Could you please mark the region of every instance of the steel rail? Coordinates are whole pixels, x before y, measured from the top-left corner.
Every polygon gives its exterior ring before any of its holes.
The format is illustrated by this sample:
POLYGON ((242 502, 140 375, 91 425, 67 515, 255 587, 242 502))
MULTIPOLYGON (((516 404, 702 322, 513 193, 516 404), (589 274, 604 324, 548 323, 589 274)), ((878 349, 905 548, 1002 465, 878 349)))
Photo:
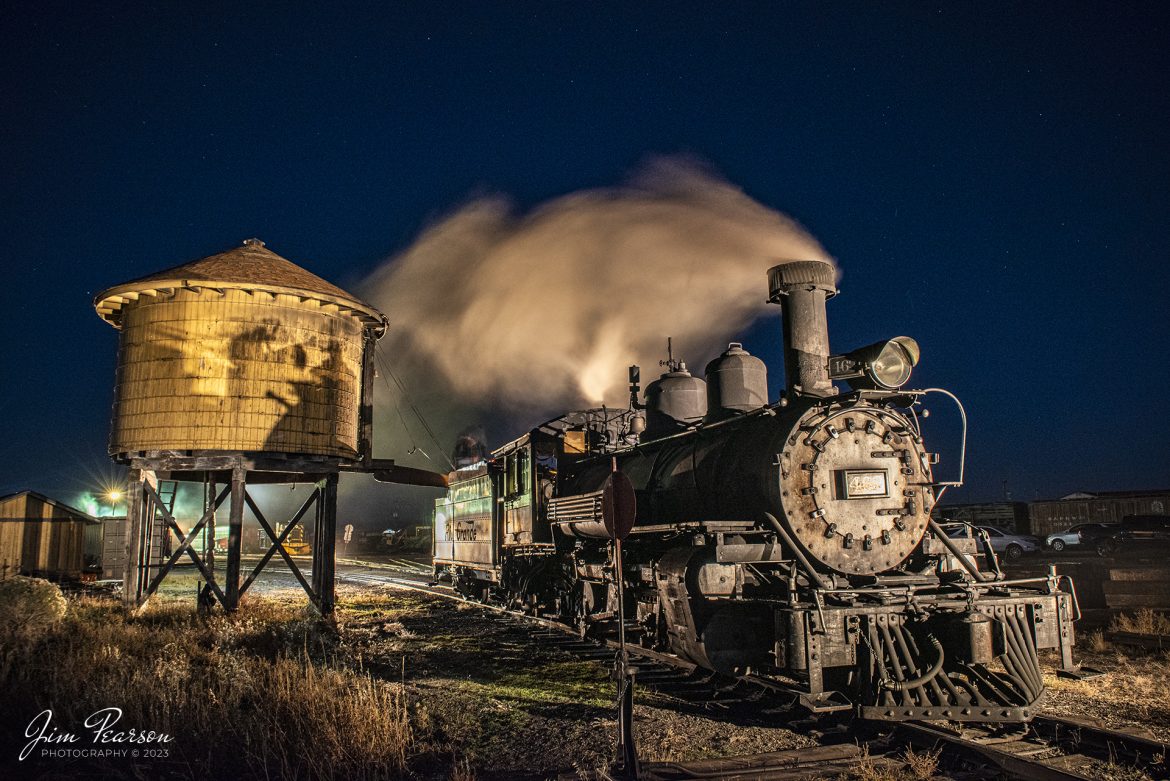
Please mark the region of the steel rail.
POLYGON ((1033 718, 1031 726, 1040 735, 1048 739, 1072 744, 1080 748, 1087 747, 1099 758, 1111 761, 1120 757, 1129 763, 1142 767, 1156 778, 1170 778, 1170 747, 1167 742, 1115 730, 1085 719, 1040 715, 1033 718))
POLYGON ((929 724, 918 722, 904 722, 896 725, 894 737, 913 747, 925 750, 935 749, 941 745, 943 749, 989 762, 1010 778, 1034 781, 1092 781, 1090 777, 1075 771, 1056 768, 1034 759, 1017 755, 1005 750, 998 745, 990 745, 956 735, 929 724))
POLYGON ((988 743, 953 733, 936 725, 922 722, 904 722, 895 726, 895 733, 901 733, 902 739, 920 748, 933 748, 940 745, 952 751, 974 756, 992 763, 1004 773, 1017 778, 1044 781, 1077 781, 1093 778, 1073 769, 1055 766, 1039 759, 1010 751, 1012 747, 1028 747, 1030 751, 1060 750, 1063 763, 1075 762, 1077 756, 1112 764, 1120 760, 1146 772, 1150 777, 1160 779, 1170 778, 1170 767, 1167 763, 1167 745, 1160 741, 1110 729, 1089 721, 1048 715, 1037 715, 1028 724, 1028 733, 1012 741, 988 743))

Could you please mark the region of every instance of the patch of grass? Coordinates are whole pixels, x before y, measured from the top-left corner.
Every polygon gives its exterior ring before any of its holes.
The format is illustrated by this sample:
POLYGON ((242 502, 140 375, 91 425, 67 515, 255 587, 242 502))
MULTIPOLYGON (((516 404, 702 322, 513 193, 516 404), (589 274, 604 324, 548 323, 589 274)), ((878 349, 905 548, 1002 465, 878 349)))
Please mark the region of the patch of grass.
POLYGON ((476 781, 476 774, 469 761, 465 759, 455 761, 452 766, 449 776, 449 781, 476 781))
POLYGON ((587 665, 575 660, 547 660, 536 666, 514 667, 506 670, 479 684, 487 696, 514 703, 522 707, 531 704, 570 704, 606 708, 613 706, 613 700, 599 697, 599 689, 605 687, 608 676, 595 665, 587 665))
POLYGON ((1091 633, 1088 638, 1088 646, 1091 651, 1098 653, 1105 653, 1109 648, 1109 642, 1104 638, 1104 633, 1098 630, 1091 633))
POLYGON ((1115 617, 1111 623, 1109 630, 1145 634, 1170 635, 1170 617, 1151 608, 1141 608, 1132 614, 1122 613, 1115 617))
POLYGON ((1104 671, 1106 675, 1075 680, 1061 678, 1050 672, 1045 672, 1047 710, 1100 720, 1114 728, 1131 729, 1137 725, 1150 728, 1163 740, 1170 736, 1170 659, 1166 655, 1144 654, 1132 658, 1107 645, 1106 651, 1086 660, 1090 665, 1104 671))
POLYGON ((347 597, 338 609, 339 616, 349 620, 358 620, 371 617, 376 617, 382 620, 400 620, 404 617, 423 617, 430 611, 429 603, 426 598, 414 592, 404 591, 379 592, 374 591, 346 591, 347 597))
POLYGON ((875 757, 870 754, 868 746, 863 745, 857 762, 851 771, 839 777, 837 781, 903 781, 908 777, 905 773, 903 767, 883 757, 875 757))
POLYGON ((919 753, 910 748, 905 749, 900 757, 893 758, 880 756, 875 757, 870 754, 868 746, 863 745, 858 760, 851 770, 838 776, 836 781, 927 781, 936 777, 941 749, 919 753))
MULTIPOLYGON (((200 572, 192 567, 177 567, 171 570, 159 585, 156 596, 164 600, 187 600, 189 604, 194 604, 198 589, 204 581, 200 572)), ((216 575, 222 588, 224 582, 218 571, 216 575)))
POLYGON ((907 748, 902 758, 906 765, 907 777, 916 781, 926 781, 934 777, 938 769, 941 747, 933 751, 915 752, 912 748, 907 748))
MULTIPOLYGON (((0 643, 12 659, 0 673, 0 691, 9 707, 4 720, 23 726, 44 709, 53 709, 53 722, 77 731, 93 711, 118 706, 124 713, 119 725, 163 732, 173 736, 165 774, 187 777, 368 779, 404 776, 414 736, 401 683, 381 682, 335 658, 338 633, 329 625, 297 608, 257 598, 236 615, 217 614, 206 620, 196 617, 193 607, 159 600, 137 615, 128 615, 118 606, 89 599, 76 599, 58 625, 34 638, 13 635, 7 626, 0 627, 0 643)), ((136 777, 143 767, 98 764, 94 769, 109 777, 136 777)), ((13 741, 24 729, 3 729, 0 741, 13 741)))
POLYGON ((1109 650, 1109 643, 1104 636, 1103 631, 1098 630, 1089 634, 1088 639, 1086 643, 1086 647, 1095 654, 1102 654, 1109 650))

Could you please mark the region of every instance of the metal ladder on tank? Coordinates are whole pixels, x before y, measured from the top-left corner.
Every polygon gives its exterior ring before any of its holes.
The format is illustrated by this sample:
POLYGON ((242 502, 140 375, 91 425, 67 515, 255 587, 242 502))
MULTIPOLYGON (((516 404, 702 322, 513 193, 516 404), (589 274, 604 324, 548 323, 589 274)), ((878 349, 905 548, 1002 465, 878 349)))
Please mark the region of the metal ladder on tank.
MULTIPOLYGON (((160 480, 157 484, 158 503, 165 509, 165 513, 173 518, 178 485, 178 481, 172 480, 160 480)), ((152 559, 151 567, 156 570, 162 566, 162 561, 170 554, 171 538, 170 533, 165 533, 160 544, 159 555, 159 560, 156 564, 152 559)), ((154 529, 154 522, 157 518, 150 518, 151 545, 153 549, 154 529)))

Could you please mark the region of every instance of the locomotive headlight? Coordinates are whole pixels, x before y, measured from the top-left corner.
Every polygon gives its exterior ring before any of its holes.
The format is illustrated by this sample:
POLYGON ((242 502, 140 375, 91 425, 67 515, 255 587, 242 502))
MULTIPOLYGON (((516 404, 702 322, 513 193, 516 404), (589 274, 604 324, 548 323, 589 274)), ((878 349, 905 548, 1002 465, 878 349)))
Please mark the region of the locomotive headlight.
POLYGON ((900 336, 858 349, 844 355, 829 357, 829 378, 845 380, 854 388, 877 388, 891 390, 899 388, 908 381, 912 370, 920 358, 920 349, 916 341, 910 337, 900 336))
POLYGON ((899 388, 909 380, 911 371, 918 361, 920 354, 919 345, 910 337, 896 337, 886 343, 873 361, 869 364, 867 373, 880 386, 889 389, 899 388))

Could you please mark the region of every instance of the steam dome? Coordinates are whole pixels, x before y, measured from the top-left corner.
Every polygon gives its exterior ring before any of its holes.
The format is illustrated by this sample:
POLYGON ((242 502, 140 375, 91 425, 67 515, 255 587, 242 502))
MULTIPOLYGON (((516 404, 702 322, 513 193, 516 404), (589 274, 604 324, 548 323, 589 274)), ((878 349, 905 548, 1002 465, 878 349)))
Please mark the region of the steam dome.
POLYGON ((724 353, 707 364, 705 371, 707 398, 707 414, 705 419, 709 422, 744 413, 764 406, 768 403, 767 392, 767 372, 764 362, 743 349, 741 344, 732 342, 724 353))
POLYGON ((248 239, 241 247, 112 287, 95 297, 96 313, 121 332, 109 450, 116 459, 153 451, 220 451, 310 455, 352 458, 358 455, 359 413, 362 402, 363 352, 367 343, 383 335, 387 319, 376 309, 269 250, 257 239, 248 239))
POLYGON ((648 439, 656 438, 678 432, 700 422, 707 410, 706 382, 693 376, 687 370, 685 364, 679 363, 647 386, 645 393, 647 415, 647 428, 644 436, 648 439))

